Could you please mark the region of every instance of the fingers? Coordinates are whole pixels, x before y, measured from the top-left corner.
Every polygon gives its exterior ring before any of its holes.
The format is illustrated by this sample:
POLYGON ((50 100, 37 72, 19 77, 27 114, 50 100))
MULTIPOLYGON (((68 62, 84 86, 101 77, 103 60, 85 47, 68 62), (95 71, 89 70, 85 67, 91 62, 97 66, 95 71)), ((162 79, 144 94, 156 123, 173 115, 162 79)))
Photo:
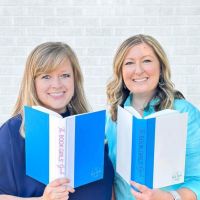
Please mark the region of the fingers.
POLYGON ((67 189, 68 192, 73 193, 75 192, 75 189, 71 187, 68 186, 67 189))
POLYGON ((53 181, 50 183, 49 182, 49 186, 54 187, 56 187, 60 185, 68 184, 70 181, 69 179, 65 178, 60 178, 58 179, 57 179, 53 181))
POLYGON ((48 185, 46 187, 43 195, 44 199, 59 200, 65 200, 69 198, 69 192, 73 193, 75 190, 71 187, 68 185, 70 181, 68 180, 70 179, 63 178, 59 178, 61 179, 57 179, 53 181, 48 185))
POLYGON ((136 199, 139 200, 145 200, 149 199, 147 200, 161 199, 159 195, 159 191, 158 193, 157 190, 154 190, 149 188, 144 185, 137 183, 133 181, 130 181, 130 183, 132 187, 131 192, 136 199))
POLYGON ((133 189, 131 189, 131 192, 133 196, 137 199, 142 199, 143 196, 142 193, 138 192, 133 189))
POLYGON ((144 185, 137 183, 133 181, 130 181, 130 182, 134 189, 135 188, 136 188, 136 192, 138 192, 144 193, 150 189, 144 185), (137 191, 137 190, 138 190, 139 191, 137 191))
POLYGON ((66 185, 62 185, 58 187, 57 186, 56 190, 59 194, 60 193, 67 191, 73 193, 75 190, 70 186, 66 185))

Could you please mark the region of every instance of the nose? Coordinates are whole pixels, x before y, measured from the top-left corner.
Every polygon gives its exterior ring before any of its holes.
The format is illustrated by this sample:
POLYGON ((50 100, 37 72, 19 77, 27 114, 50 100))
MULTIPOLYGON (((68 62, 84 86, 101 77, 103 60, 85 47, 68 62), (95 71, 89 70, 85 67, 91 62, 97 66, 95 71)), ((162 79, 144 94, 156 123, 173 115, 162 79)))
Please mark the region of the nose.
POLYGON ((51 85, 53 88, 57 88, 61 87, 62 83, 59 77, 54 77, 53 79, 52 77, 51 85))
POLYGON ((137 63, 135 67, 135 74, 139 74, 138 75, 143 73, 144 71, 143 67, 141 63, 137 63))

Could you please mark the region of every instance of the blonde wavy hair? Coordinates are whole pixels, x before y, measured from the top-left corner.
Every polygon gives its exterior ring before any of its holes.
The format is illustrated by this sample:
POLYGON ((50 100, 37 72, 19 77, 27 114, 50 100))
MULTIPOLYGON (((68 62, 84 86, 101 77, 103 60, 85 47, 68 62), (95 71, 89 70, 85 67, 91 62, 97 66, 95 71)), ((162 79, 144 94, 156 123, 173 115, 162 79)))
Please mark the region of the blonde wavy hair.
MULTIPOLYGON (((44 73, 49 73, 60 67, 60 65, 65 59, 69 59, 71 63, 74 75, 74 94, 69 104, 65 106, 70 112, 70 114, 76 114, 81 113, 88 112, 89 106, 86 99, 84 90, 83 85, 83 77, 77 57, 71 47, 64 43, 60 42, 47 42, 37 46, 30 54, 27 59, 25 68, 17 100, 15 105, 14 110, 12 115, 14 116, 21 113, 23 119, 23 109, 24 105, 33 106, 38 105, 42 105, 37 95, 35 87, 35 78, 40 75, 44 73)), ((23 121, 22 123, 21 130, 23 129, 23 121)))
MULTIPOLYGON (((159 81, 156 92, 153 98, 159 99, 158 103, 154 106, 156 111, 169 108, 173 108, 174 99, 179 98, 184 98, 184 96, 178 91, 174 89, 174 85, 171 80, 171 76, 170 65, 166 54, 161 46, 158 41, 151 36, 147 35, 140 34, 131 37, 125 40, 119 47, 114 57, 113 64, 113 75, 110 81, 107 86, 107 100, 110 107, 110 112, 112 120, 115 121, 117 120, 117 105, 123 105, 128 96, 130 92, 125 86, 122 75, 122 68, 124 60, 129 50, 134 46, 144 43, 148 45, 152 48, 156 55, 160 63, 160 76, 159 81)), ((149 104, 148 104, 145 109, 148 109, 149 104)))

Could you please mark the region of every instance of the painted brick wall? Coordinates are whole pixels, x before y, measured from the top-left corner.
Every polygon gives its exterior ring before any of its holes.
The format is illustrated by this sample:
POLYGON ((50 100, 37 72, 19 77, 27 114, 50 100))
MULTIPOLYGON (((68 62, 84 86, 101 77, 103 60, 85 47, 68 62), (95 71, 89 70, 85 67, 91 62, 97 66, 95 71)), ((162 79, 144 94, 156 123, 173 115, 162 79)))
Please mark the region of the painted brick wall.
POLYGON ((200 107, 200 6, 200 0, 154 0, 150 1, 146 0, 47 0, 1 0, 0 3, 0 124, 9 117, 16 99, 27 55, 34 47, 40 43, 48 41, 63 41, 72 46, 79 58, 84 73, 86 93, 91 104, 94 109, 104 108, 106 104, 105 86, 110 76, 112 69, 112 59, 115 52, 120 43, 129 36, 140 33, 150 34, 159 40, 166 50, 172 67, 173 80, 177 88, 181 90, 190 101, 198 107, 200 107))

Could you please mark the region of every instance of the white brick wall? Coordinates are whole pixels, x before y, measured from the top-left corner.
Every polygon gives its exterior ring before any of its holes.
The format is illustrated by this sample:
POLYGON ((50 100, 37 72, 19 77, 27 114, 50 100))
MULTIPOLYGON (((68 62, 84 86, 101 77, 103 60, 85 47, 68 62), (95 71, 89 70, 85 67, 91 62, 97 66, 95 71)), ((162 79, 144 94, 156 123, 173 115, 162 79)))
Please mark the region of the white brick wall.
POLYGON ((87 94, 89 100, 94 109, 102 108, 106 105, 105 87, 112 70, 112 59, 116 49, 123 40, 132 35, 140 33, 150 34, 159 40, 166 50, 172 66, 173 79, 177 88, 181 90, 189 100, 200 108, 200 19, 200 0, 150 0, 61 0, 1 0, 0 3, 0 124, 8 118, 17 96, 19 85, 23 71, 26 58, 29 52, 38 44, 47 41, 64 41, 73 47, 79 58, 84 73, 85 81, 85 87, 87 94))

